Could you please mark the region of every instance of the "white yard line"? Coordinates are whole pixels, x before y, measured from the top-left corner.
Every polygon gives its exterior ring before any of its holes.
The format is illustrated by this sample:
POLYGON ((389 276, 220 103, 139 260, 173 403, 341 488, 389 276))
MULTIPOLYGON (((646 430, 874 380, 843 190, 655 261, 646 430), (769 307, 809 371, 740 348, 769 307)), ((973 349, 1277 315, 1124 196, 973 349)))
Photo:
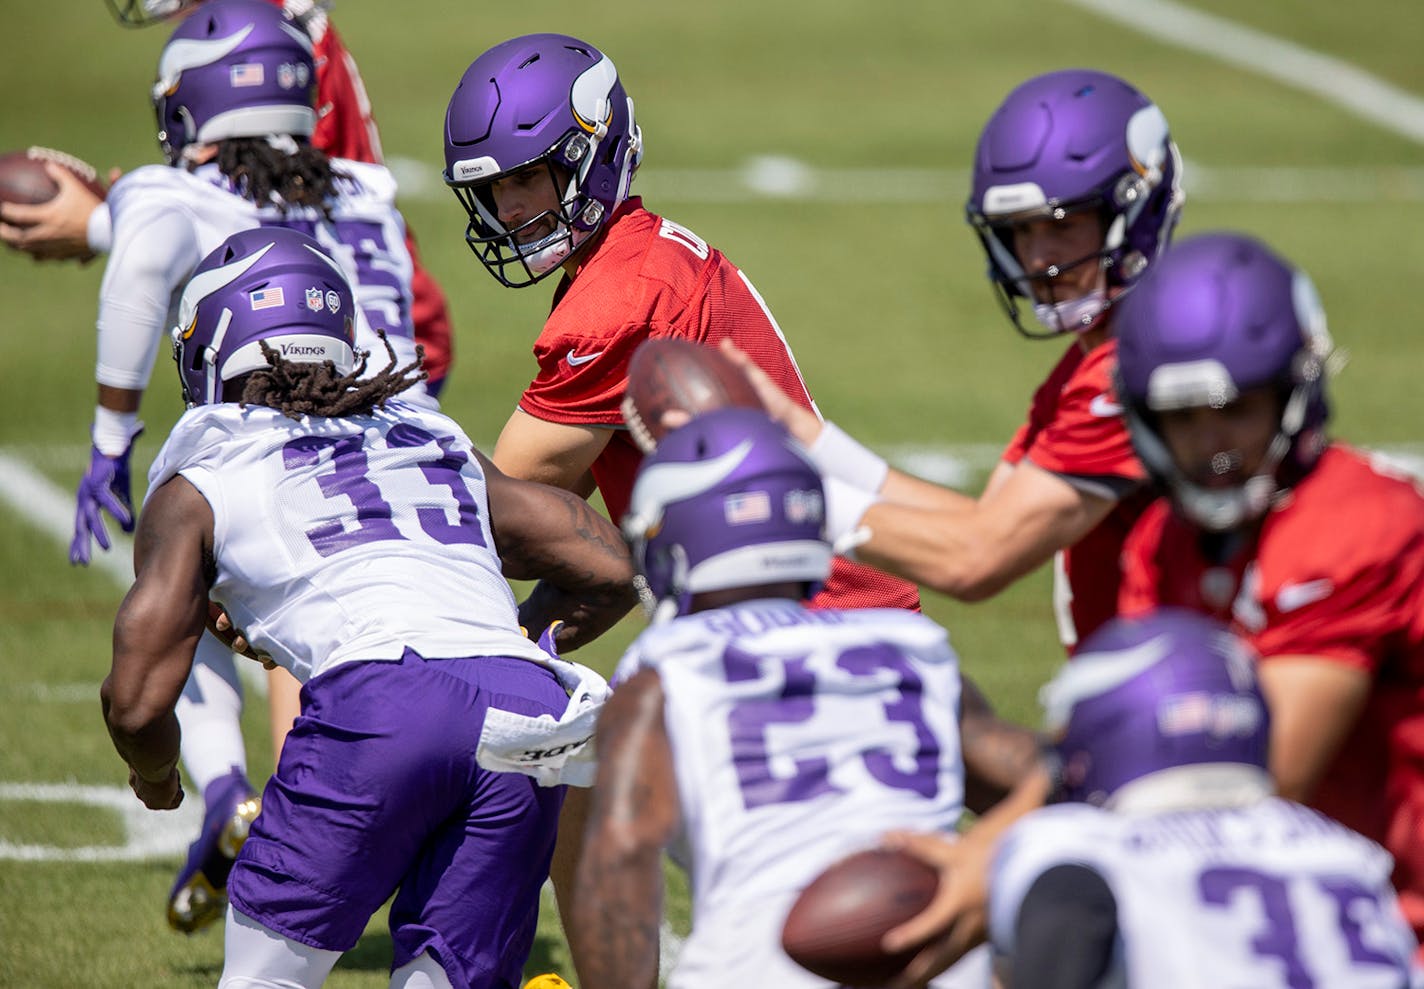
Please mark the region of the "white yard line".
POLYGON ((1064 0, 1173 46, 1194 51, 1310 94, 1357 117, 1414 142, 1424 143, 1424 100, 1348 62, 1267 33, 1169 0, 1064 0))
MULTIPOLYGON (((969 172, 961 169, 881 168, 819 168, 782 156, 761 156, 733 169, 651 169, 639 176, 635 192, 658 202, 743 205, 773 200, 836 204, 915 204, 962 201, 969 188, 969 172)), ((1360 202, 1424 202, 1424 168, 1413 166, 1304 167, 1298 166, 1219 167, 1188 160, 1184 168, 1184 186, 1194 201, 1217 203, 1261 203, 1284 204, 1360 202)), ((440 181, 437 166, 408 158, 388 161, 399 182, 402 199, 428 201, 454 200, 440 181)))

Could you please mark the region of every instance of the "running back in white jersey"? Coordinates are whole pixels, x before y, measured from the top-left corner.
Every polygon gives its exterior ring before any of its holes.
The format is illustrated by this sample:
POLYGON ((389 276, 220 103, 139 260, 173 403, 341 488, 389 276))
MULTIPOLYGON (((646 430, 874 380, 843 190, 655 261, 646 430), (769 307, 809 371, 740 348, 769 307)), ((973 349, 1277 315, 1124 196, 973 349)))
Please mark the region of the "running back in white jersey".
MULTIPOLYGON (((374 330, 384 330, 403 365, 415 358, 410 286, 413 266, 406 244, 404 221, 395 206, 396 181, 383 166, 332 158, 331 166, 339 175, 329 217, 310 207, 292 207, 284 213, 274 205, 259 207, 232 189, 232 184, 212 162, 191 171, 167 166, 146 166, 124 176, 112 189, 108 201, 115 238, 100 292, 98 383, 137 390, 147 385, 160 341, 176 320, 180 292, 198 263, 232 234, 259 226, 281 226, 301 231, 317 240, 342 266, 357 302, 356 346, 371 351, 373 371, 386 365, 385 351, 374 330)), ((303 300, 309 306, 325 305, 324 296, 303 300)))
POLYGON ((813 611, 786 600, 764 600, 686 616, 645 630, 622 661, 617 676, 625 679, 644 666, 657 668, 665 696, 665 721, 678 782, 683 828, 677 856, 690 870, 693 892, 693 930, 670 985, 825 985, 786 959, 779 946, 780 925, 796 893, 832 861, 873 844, 890 828, 951 831, 961 815, 964 783, 958 724, 960 684, 957 662, 943 629, 921 615, 897 610, 813 611))
POLYGON ((1020 821, 1007 833, 996 856, 991 878, 991 937, 996 953, 1012 957, 1015 926, 1023 899, 1038 876, 1059 864, 1082 864, 1101 874, 1117 902, 1120 948, 1109 984, 1158 989, 1335 989, 1396 989, 1408 985, 1415 938, 1400 913, 1390 882, 1391 856, 1370 840, 1301 805, 1273 798, 1240 808, 1134 815, 1110 812, 1080 803, 1043 808, 1020 821))
POLYGON ((274 409, 230 403, 192 408, 177 423, 149 473, 149 493, 179 473, 202 493, 213 510, 217 576, 210 596, 223 604, 257 650, 265 652, 303 681, 345 661, 399 659, 408 646, 426 657, 511 656, 546 662, 546 655, 520 633, 514 597, 502 574, 490 527, 484 474, 463 431, 450 418, 396 402, 365 417, 288 419, 274 409))

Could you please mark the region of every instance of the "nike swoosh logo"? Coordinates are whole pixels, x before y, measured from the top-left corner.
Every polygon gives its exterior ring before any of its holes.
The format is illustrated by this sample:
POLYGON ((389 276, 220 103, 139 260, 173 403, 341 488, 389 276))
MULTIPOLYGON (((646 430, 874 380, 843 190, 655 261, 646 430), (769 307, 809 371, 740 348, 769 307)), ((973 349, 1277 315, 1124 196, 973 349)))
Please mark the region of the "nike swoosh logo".
POLYGON ((1283 584, 1279 589, 1276 596, 1276 605, 1279 612, 1287 613, 1324 599, 1330 596, 1334 589, 1332 581, 1323 578, 1304 582, 1283 584))
POLYGON ((1092 415, 1103 418, 1114 418, 1122 415, 1125 411, 1123 407, 1114 401, 1109 393, 1103 392, 1094 397, 1090 403, 1089 410, 1092 415))
POLYGON ((582 355, 576 355, 575 349, 571 349, 566 356, 567 363, 571 366, 579 366, 595 359, 601 355, 603 351, 582 355))

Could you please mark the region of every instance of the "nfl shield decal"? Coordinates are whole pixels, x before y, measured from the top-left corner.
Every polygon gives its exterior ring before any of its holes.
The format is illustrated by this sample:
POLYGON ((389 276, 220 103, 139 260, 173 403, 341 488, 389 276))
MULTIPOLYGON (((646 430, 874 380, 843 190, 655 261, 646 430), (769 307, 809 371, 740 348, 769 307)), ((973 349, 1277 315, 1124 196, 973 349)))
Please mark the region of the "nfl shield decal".
POLYGON ((322 289, 313 287, 306 290, 305 297, 306 307, 313 312, 322 312, 325 308, 325 304, 322 289))

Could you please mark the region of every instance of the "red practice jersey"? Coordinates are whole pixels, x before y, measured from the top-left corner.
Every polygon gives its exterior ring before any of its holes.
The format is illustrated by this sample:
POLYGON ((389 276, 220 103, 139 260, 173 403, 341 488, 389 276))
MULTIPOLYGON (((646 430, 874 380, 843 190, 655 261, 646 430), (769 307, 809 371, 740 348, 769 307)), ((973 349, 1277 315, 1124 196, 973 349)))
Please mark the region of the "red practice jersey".
MULTIPOLYGON (((303 21, 313 39, 317 86, 317 120, 311 144, 329 155, 363 162, 382 163, 382 151, 368 96, 354 60, 322 10, 314 10, 303 21)), ((412 281, 412 317, 416 341, 423 346, 431 393, 437 393, 452 361, 451 331, 446 300, 441 289, 421 264, 413 236, 407 227, 406 243, 414 266, 412 281)), ((286 4, 295 10, 310 7, 310 3, 286 4)), ((284 0, 273 0, 280 7, 284 0)))
POLYGON ((1396 858, 1395 880, 1405 912, 1417 932, 1424 936, 1424 495, 1409 480, 1378 470, 1363 453, 1333 444, 1287 499, 1266 515, 1255 538, 1228 549, 1225 559, 1209 559, 1201 532, 1180 519, 1164 499, 1149 507, 1124 549, 1123 614, 1138 614, 1160 604, 1188 607, 1234 624, 1269 664, 1272 657, 1315 656, 1368 673, 1374 684, 1366 707, 1310 802, 1313 806, 1385 846, 1396 858))
POLYGON ((1121 576, 1119 553, 1129 531, 1151 498, 1142 483, 1146 473, 1134 454, 1111 381, 1117 344, 1110 339, 1085 353, 1075 340, 1033 397, 1026 422, 1019 428, 1001 458, 1013 465, 1027 459, 1038 467, 1064 477, 1080 489, 1119 501, 1106 518, 1074 545, 1061 551, 1055 574, 1055 609, 1062 641, 1071 652, 1081 640, 1115 615, 1121 576))
MULTIPOLYGON (((630 356, 643 341, 655 337, 677 337, 710 344, 729 337, 802 406, 813 405, 787 343, 770 312, 750 281, 723 255, 686 228, 645 210, 637 196, 618 206, 594 251, 583 261, 572 281, 565 275, 555 293, 552 312, 534 346, 540 372, 523 393, 518 407, 536 418, 562 424, 609 427, 615 430, 591 470, 611 517, 618 522, 626 511, 641 454, 625 427, 621 411, 630 356)), ((827 607, 919 607, 916 587, 865 567, 837 560, 826 588, 812 604, 827 607)))

